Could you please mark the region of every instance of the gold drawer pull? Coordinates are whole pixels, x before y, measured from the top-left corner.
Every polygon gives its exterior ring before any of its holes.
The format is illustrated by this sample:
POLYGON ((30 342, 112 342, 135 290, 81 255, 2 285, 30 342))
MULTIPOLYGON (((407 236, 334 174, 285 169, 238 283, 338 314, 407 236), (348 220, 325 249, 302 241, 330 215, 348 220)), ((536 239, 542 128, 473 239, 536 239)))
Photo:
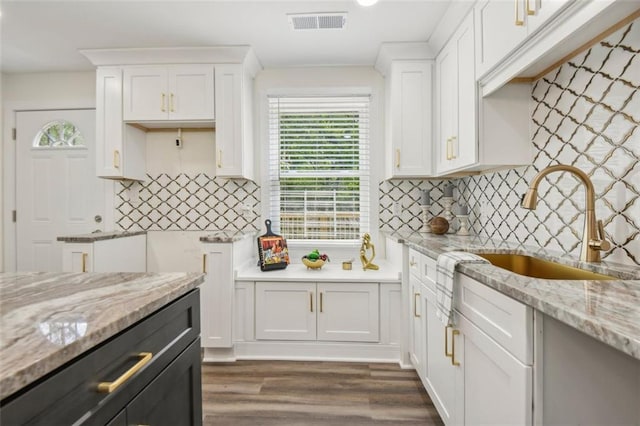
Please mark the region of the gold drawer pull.
POLYGON ((400 149, 396 149, 396 168, 400 168, 400 149))
POLYGON ((454 146, 454 142, 457 140, 456 136, 452 136, 451 139, 451 159, 456 159, 457 157, 455 154, 454 146))
POLYGON ((459 330, 452 330, 452 341, 451 348, 452 346, 451 357, 451 362, 453 366, 458 366, 461 364, 455 360, 455 336, 456 336, 460 334, 459 330))
POLYGON ((202 271, 203 273, 207 273, 206 268, 206 266, 207 254, 203 254, 202 263, 202 271))
POLYGON ((166 96, 165 93, 162 93, 161 96, 161 110, 162 112, 166 112, 165 104, 165 100, 166 96))
POLYGON ((218 157, 217 166, 218 168, 222 168, 222 151, 220 148, 218 157))
MULTIPOLYGON (((526 7, 527 15, 535 15, 536 10, 530 8, 530 1, 532 0, 526 0, 526 7)), ((533 0, 534 4, 536 0, 533 0)))
POLYGON ((519 2, 523 0, 515 0, 515 25, 518 26, 522 26, 524 25, 524 21, 520 19, 519 18, 520 15, 519 10, 519 2))
POLYGON ((450 326, 446 326, 445 329, 445 344, 444 342, 445 348, 445 356, 448 357, 452 357, 452 353, 449 353, 448 350, 448 345, 449 347, 448 340, 448 332, 449 328, 451 328, 450 326))
POLYGON ((151 361, 153 355, 149 352, 142 352, 136 355, 140 357, 140 360, 124 373, 113 382, 103 382, 99 383, 97 388, 98 392, 103 393, 111 393, 128 380, 138 371, 150 361, 151 361))
POLYGON ((421 316, 417 311, 418 299, 420 295, 420 293, 414 293, 414 317, 420 318, 421 316))
POLYGON ((118 150, 114 150, 113 157, 113 167, 117 169, 121 168, 120 167, 120 154, 118 150))
POLYGON ((310 298, 310 312, 314 312, 313 309, 313 293, 310 292, 309 294, 310 298))
POLYGON ((88 253, 82 253, 82 271, 83 273, 87 272, 87 261, 88 253))
POLYGON ((319 304, 320 313, 323 313, 323 292, 320 292, 320 306, 319 304))
POLYGON ((172 92, 170 95, 170 112, 175 112, 174 109, 174 95, 172 92))
POLYGON ((451 138, 448 138, 446 141, 446 158, 447 160, 451 160, 452 158, 450 151, 451 151, 451 138))

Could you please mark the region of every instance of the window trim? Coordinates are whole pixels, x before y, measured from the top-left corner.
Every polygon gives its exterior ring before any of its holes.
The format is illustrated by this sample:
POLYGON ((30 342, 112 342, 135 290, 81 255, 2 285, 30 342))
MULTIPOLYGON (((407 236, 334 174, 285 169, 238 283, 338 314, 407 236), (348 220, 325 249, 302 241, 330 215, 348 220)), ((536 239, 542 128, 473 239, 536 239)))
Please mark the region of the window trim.
MULTIPOLYGON (((318 87, 272 88, 260 90, 257 95, 259 99, 260 131, 262 141, 260 153, 264 160, 259 164, 262 190, 261 203, 262 220, 269 219, 271 214, 271 199, 269 190, 271 181, 269 160, 270 162, 269 105, 269 97, 354 97, 365 96, 369 97, 369 157, 369 187, 366 197, 369 203, 368 226, 369 232, 377 232, 378 213, 377 209, 379 198, 377 185, 381 175, 377 171, 378 167, 377 160, 378 156, 374 147, 380 145, 379 135, 382 131, 377 126, 380 108, 379 104, 379 96, 373 86, 345 86, 343 87, 318 87)), ((323 246, 347 248, 359 247, 361 243, 361 238, 350 240, 310 239, 288 239, 288 244, 293 248, 323 246)))

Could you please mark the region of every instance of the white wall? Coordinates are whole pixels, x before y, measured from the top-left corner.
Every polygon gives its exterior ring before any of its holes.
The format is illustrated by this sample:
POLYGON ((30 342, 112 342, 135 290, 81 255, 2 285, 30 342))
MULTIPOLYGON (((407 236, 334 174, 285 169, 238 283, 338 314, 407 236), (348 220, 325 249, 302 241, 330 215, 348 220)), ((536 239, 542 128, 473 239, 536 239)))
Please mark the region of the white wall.
MULTIPOLYGON (((263 189, 268 180, 266 162, 268 145, 267 96, 274 94, 287 94, 300 95, 305 94, 326 95, 338 93, 344 94, 345 88, 347 93, 356 94, 371 93, 371 99, 371 188, 371 232, 373 241, 376 245, 377 258, 384 258, 384 237, 378 233, 378 213, 379 197, 378 182, 383 178, 382 173, 384 162, 383 152, 384 148, 384 78, 372 67, 309 67, 304 68, 270 69, 260 72, 255 80, 256 120, 256 176, 260 177, 258 183, 263 189)), ((336 261, 343 260, 353 257, 358 258, 359 245, 355 249, 352 247, 344 249, 337 247, 326 248, 318 247, 322 252, 333 253, 336 261)), ((262 207, 263 223, 268 214, 269 207, 263 194, 262 207)), ((293 258, 307 251, 307 247, 301 247, 298 251, 294 245, 290 250, 293 258)))
POLYGON ((10 271, 15 269, 15 226, 11 220, 10 212, 15 208, 15 151, 13 142, 11 138, 11 130, 15 125, 15 111, 25 110, 50 109, 95 108, 95 71, 85 72, 38 73, 6 74, 1 75, 0 112, 2 123, 1 129, 2 145, 0 172, 2 179, 2 206, 0 214, 2 229, 0 236, 2 240, 2 247, 0 259, 0 270, 10 271))

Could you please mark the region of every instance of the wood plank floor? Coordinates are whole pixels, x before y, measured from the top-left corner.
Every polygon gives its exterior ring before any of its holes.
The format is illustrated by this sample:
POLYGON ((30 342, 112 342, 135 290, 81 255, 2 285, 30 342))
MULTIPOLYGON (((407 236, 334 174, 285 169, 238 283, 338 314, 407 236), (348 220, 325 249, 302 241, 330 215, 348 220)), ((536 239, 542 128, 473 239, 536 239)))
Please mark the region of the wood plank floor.
POLYGON ((240 361, 233 363, 204 363, 202 367, 204 425, 231 425, 236 426, 259 425, 442 425, 442 421, 414 370, 402 370, 395 364, 344 363, 337 362, 257 361, 240 361))

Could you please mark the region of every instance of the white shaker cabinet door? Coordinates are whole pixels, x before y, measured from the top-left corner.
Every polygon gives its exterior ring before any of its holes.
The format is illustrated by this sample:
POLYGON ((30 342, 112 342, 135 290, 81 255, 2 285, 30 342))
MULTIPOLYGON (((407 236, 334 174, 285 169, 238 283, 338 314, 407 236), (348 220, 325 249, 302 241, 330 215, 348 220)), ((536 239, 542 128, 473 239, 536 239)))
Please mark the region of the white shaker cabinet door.
POLYGON ((456 369, 456 422, 469 425, 490 424, 531 425, 533 404, 532 367, 523 364, 463 316, 457 315, 460 334, 455 337, 455 362, 460 364, 456 369))
POLYGON ((317 283, 318 301, 318 317, 317 336, 318 340, 331 341, 358 342, 377 342, 379 338, 379 292, 377 283, 358 283, 354 284, 340 283, 317 283))
POLYGON ((182 65, 171 68, 169 74, 169 85, 168 100, 169 118, 172 120, 213 120, 215 116, 214 111, 214 67, 211 65, 182 65))
POLYGON ((203 270, 206 274, 204 282, 200 288, 201 294, 200 298, 201 308, 201 346, 208 348, 232 348, 232 324, 234 285, 232 270, 232 244, 204 244, 203 270))
POLYGON ((316 284, 300 282, 292 283, 256 282, 255 294, 256 312, 256 340, 316 340, 316 312, 318 308, 316 297, 316 284))
POLYGON ((168 118, 170 95, 168 88, 168 72, 166 67, 162 66, 147 66, 143 67, 128 67, 124 69, 123 96, 123 117, 124 121, 142 121, 167 120, 168 118))

